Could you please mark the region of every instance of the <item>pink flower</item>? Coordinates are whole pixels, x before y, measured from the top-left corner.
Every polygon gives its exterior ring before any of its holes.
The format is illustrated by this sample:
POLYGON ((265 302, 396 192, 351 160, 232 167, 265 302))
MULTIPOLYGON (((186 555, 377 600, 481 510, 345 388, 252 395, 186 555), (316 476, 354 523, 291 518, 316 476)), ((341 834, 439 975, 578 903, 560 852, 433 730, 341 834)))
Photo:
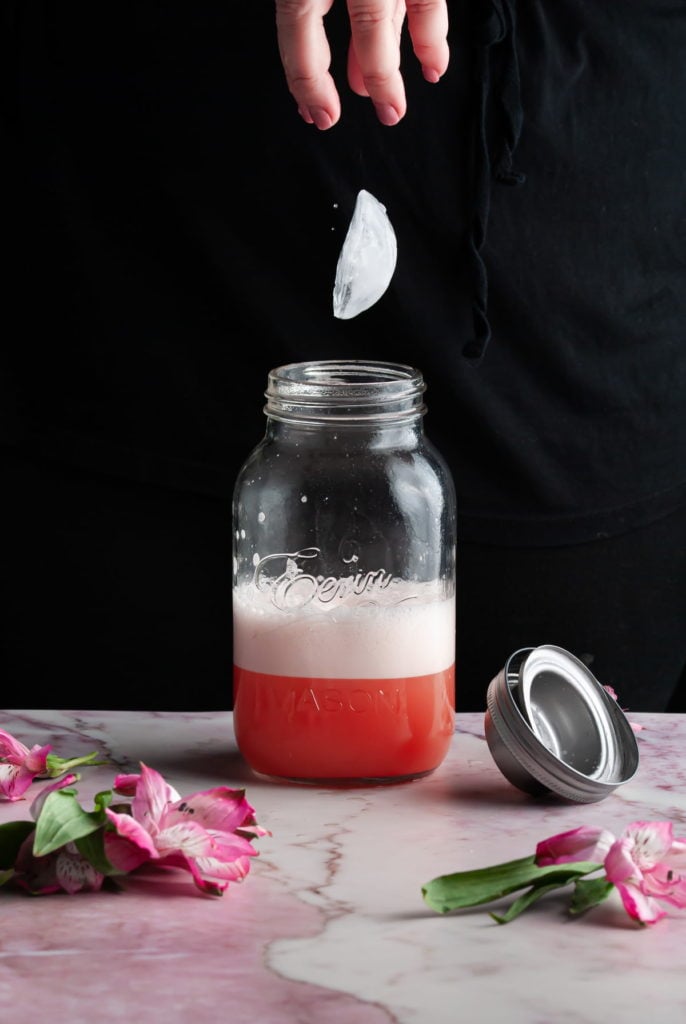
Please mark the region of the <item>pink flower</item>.
POLYGON ((666 822, 638 822, 626 826, 619 839, 606 830, 582 827, 545 839, 537 845, 535 860, 539 867, 560 863, 583 861, 602 861, 608 881, 614 884, 620 894, 627 913, 642 924, 654 923, 666 915, 657 902, 660 900, 680 908, 686 907, 686 839, 674 839, 672 823, 666 822))
POLYGON ((52 748, 50 744, 42 747, 35 745, 30 749, 4 730, 0 730, 0 795, 11 801, 21 798, 36 776, 43 775, 47 773, 47 756, 52 748))
POLYGON ((615 838, 613 834, 606 830, 588 827, 580 827, 570 831, 551 837, 538 843, 535 856, 536 863, 540 867, 561 863, 585 861, 602 863, 615 838))
POLYGON ((661 900, 680 908, 686 907, 686 839, 674 839, 672 823, 666 822, 638 822, 629 825, 611 847, 605 860, 606 875, 609 881, 614 883, 620 893, 624 906, 630 916, 644 924, 654 923, 666 915, 657 901, 661 900))
MULTIPOLYGON (((104 878, 79 852, 75 844, 70 842, 52 853, 39 857, 34 855, 33 850, 35 830, 26 837, 20 848, 15 861, 13 881, 20 887, 34 894, 47 894, 63 891, 72 894, 82 890, 98 891, 102 885, 104 878)), ((70 785, 78 778, 75 774, 71 774, 43 788, 31 805, 31 817, 37 821, 48 794, 70 785)))
POLYGON ((250 858, 258 854, 249 839, 270 834, 256 824, 253 807, 246 801, 243 790, 219 787, 182 798, 156 771, 141 763, 141 775, 119 776, 115 781, 115 790, 123 795, 133 795, 130 814, 107 808, 106 813, 115 830, 105 834, 105 852, 111 863, 120 870, 129 871, 148 861, 154 861, 164 866, 179 867, 190 871, 196 885, 203 893, 220 896, 231 881, 241 881, 250 869, 250 858))

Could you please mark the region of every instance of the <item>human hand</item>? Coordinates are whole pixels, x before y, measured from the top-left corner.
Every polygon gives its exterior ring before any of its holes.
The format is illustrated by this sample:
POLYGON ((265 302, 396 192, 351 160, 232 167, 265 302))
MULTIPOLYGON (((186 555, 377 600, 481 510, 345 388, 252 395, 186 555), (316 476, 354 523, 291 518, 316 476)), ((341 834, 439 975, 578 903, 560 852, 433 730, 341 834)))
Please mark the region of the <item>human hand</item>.
MULTIPOLYGON (((347 69, 348 81, 353 91, 372 100, 379 122, 389 126, 397 124, 406 112, 405 90, 400 67, 400 38, 405 18, 415 54, 421 64, 424 77, 430 83, 436 83, 448 67, 449 51, 446 37, 448 28, 447 0, 347 0, 351 31, 347 69)), ((278 44, 289 90, 296 100, 300 114, 306 122, 322 130, 330 128, 339 120, 341 111, 339 94, 329 70, 331 54, 323 20, 336 0, 275 0, 278 44)))

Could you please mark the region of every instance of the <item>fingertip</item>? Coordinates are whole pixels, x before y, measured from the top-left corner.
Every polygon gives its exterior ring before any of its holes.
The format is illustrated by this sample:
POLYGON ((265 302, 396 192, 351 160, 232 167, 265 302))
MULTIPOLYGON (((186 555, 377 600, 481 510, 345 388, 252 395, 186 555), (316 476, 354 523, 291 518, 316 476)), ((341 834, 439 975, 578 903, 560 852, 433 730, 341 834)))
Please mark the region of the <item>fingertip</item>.
POLYGON ((306 107, 300 105, 298 108, 300 115, 307 124, 313 124, 321 131, 327 130, 333 126, 336 120, 325 108, 316 106, 306 107))
POLYGON ((381 123, 387 126, 395 126, 401 119, 402 115, 395 107, 388 103, 376 102, 374 105, 377 117, 381 123))
POLYGON ((436 69, 431 67, 423 66, 422 69, 423 76, 426 81, 432 84, 435 84, 439 82, 441 77, 440 73, 436 69))

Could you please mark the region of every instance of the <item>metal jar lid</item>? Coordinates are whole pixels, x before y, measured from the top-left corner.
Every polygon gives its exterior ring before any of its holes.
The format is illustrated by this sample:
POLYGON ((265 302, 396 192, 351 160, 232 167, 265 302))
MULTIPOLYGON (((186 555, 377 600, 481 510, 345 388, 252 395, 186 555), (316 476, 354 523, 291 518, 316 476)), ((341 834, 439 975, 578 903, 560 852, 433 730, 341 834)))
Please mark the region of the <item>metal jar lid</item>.
POLYGON ((635 734, 623 711, 583 663, 564 649, 550 645, 516 650, 488 687, 485 732, 491 754, 504 776, 519 789, 535 795, 553 794, 573 802, 588 803, 601 800, 634 776, 638 768, 639 754, 635 734))

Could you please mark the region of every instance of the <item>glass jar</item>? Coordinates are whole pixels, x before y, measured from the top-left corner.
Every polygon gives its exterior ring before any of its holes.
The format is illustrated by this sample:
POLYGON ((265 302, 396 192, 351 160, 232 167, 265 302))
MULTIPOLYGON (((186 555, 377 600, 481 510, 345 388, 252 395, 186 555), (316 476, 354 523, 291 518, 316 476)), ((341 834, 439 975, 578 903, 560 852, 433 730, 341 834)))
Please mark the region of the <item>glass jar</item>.
POLYGON ((425 380, 417 368, 373 361, 321 361, 278 366, 268 374, 265 436, 243 464, 235 485, 233 511, 234 726, 239 750, 255 773, 298 782, 352 784, 396 782, 420 777, 434 770, 445 757, 454 731, 455 584, 455 499, 452 478, 442 458, 423 434, 425 380))

